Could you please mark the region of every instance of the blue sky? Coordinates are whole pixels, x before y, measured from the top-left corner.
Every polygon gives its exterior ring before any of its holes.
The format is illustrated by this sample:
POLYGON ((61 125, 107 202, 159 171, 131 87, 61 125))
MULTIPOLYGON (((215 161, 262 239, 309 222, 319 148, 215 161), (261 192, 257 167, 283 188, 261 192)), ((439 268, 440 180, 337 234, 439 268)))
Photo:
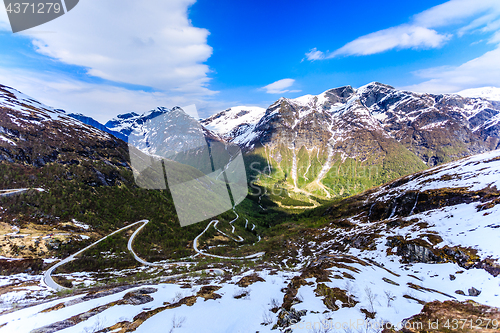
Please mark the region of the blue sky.
POLYGON ((151 0, 146 3, 129 0, 81 0, 77 7, 62 17, 38 27, 16 34, 10 32, 4 7, 0 11, 0 83, 14 87, 52 106, 86 114, 104 122, 117 114, 132 111, 141 113, 154 107, 196 104, 202 117, 234 105, 250 105, 267 106, 282 96, 291 98, 307 94, 318 94, 328 89, 345 85, 357 87, 375 80, 408 90, 441 93, 457 92, 464 89, 486 86, 500 86, 500 0, 400 1, 306 1, 151 0))

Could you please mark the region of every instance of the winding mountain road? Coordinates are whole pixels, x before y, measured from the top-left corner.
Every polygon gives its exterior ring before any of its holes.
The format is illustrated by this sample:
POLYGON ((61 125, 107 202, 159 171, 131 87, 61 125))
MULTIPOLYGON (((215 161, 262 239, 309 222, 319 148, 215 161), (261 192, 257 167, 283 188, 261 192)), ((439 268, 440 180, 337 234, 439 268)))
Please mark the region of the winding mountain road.
POLYGON ((133 241, 136 236, 149 222, 149 220, 145 220, 144 224, 135 230, 133 234, 131 236, 128 241, 127 247, 128 249, 134 257, 134 259, 144 265, 153 266, 159 266, 159 264, 156 264, 148 262, 139 257, 135 252, 132 247, 133 241))
MULTIPOLYGON (((142 224, 130 237, 127 244, 127 248, 133 256, 136 261, 146 266, 159 266, 182 265, 187 265, 194 264, 191 262, 153 263, 146 261, 138 256, 133 249, 133 241, 138 234, 150 221, 145 219, 136 222, 115 231, 64 259, 49 268, 44 274, 42 278, 42 284, 57 291, 70 289, 57 284, 52 277, 52 273, 59 267, 71 261, 75 260, 77 256, 111 236, 122 231, 139 224, 142 224)), ((220 233, 232 239, 237 242, 241 242, 245 240, 239 235, 239 240, 235 239, 216 228, 217 223, 219 223, 219 220, 212 220, 202 232, 193 240, 193 247, 194 251, 201 255, 223 259, 253 259, 263 256, 266 252, 261 252, 242 257, 234 257, 213 255, 202 251, 198 249, 198 240, 210 227, 214 223, 214 228, 220 233)), ((224 274, 224 270, 213 268, 215 269, 206 269, 193 272, 188 272, 191 273, 201 272, 210 273, 214 273, 220 275, 224 274)), ((229 222, 233 228, 233 234, 234 232, 234 227, 232 224, 240 217, 233 208, 236 215, 236 218, 229 222)), ((168 277, 169 278, 173 278, 180 277, 188 273, 183 273, 168 277)))
MULTIPOLYGON (((262 256, 266 253, 264 252, 260 252, 250 255, 242 257, 237 257, 221 256, 207 253, 202 251, 198 249, 198 241, 199 239, 211 226, 214 222, 214 228, 220 233, 236 241, 238 240, 236 240, 216 228, 217 223, 219 223, 219 220, 212 220, 202 232, 194 239, 193 244, 193 248, 198 254, 215 258, 224 259, 237 259, 235 260, 252 259, 257 258, 262 256)), ((231 224, 239 218, 239 215, 235 212, 237 216, 235 219, 230 222, 231 224)), ((241 241, 243 241, 243 237, 242 239, 241 236, 237 236, 240 237, 241 241)))
POLYGON ((142 222, 144 224, 143 225, 136 229, 132 235, 130 237, 127 244, 127 248, 131 253, 133 256, 135 260, 144 265, 149 266, 163 267, 173 265, 180 265, 184 266, 191 265, 194 263, 192 262, 162 262, 154 263, 146 261, 138 256, 133 249, 133 242, 135 238, 138 234, 149 222, 149 220, 143 220, 136 223, 142 222))
MULTIPOLYGON (((141 220, 117 230, 106 236, 93 243, 81 250, 77 252, 62 260, 56 264, 50 267, 44 274, 42 278, 43 284, 50 288, 58 291, 61 290, 68 289, 56 283, 53 279, 51 275, 54 270, 63 265, 71 261, 75 260, 77 256, 87 250, 96 245, 107 238, 113 235, 131 227, 138 224, 143 223, 143 225, 140 229, 150 221, 148 220, 141 220)), ((141 259, 136 256, 134 252, 134 257, 141 259)), ((133 236, 136 234, 135 232, 133 236)))
MULTIPOLYGON (((217 228, 217 224, 220 222, 217 220, 215 220, 214 228, 220 233, 225 236, 237 242, 242 242, 245 240, 240 236, 237 237, 240 239, 233 238, 233 237, 228 235, 217 228)), ((229 222, 232 228, 232 232, 234 235, 235 228, 233 224, 239 217, 239 216, 233 208, 233 212, 236 214, 236 218, 229 222)))
POLYGON ((0 196, 9 196, 13 195, 20 194, 27 191, 29 189, 17 189, 13 190, 0 190, 0 196))
MULTIPOLYGON (((81 250, 62 260, 48 269, 44 274, 42 278, 42 283, 48 287, 57 291, 70 289, 57 284, 54 280, 51 275, 57 268, 71 261, 75 260, 77 256, 96 245, 107 238, 113 235, 136 225, 143 223, 140 227, 136 229, 129 239, 127 246, 128 249, 134 257, 135 260, 144 265, 149 266, 159 266, 182 265, 190 265, 194 263, 190 262, 183 262, 161 263, 153 263, 145 261, 137 255, 133 249, 133 241, 138 234, 149 222, 149 220, 141 220, 136 222, 115 231, 93 243, 81 250)), ((211 269, 206 269, 164 277, 170 279, 180 277, 189 273, 214 273, 218 275, 225 274, 222 269, 215 268, 211 269)))
MULTIPOLYGON (((150 266, 186 265, 192 264, 192 262, 153 263, 145 261, 137 255, 133 249, 133 241, 138 234, 150 221, 145 219, 136 222, 119 229, 100 239, 57 263, 49 268, 44 274, 41 280, 42 284, 57 291, 70 289, 57 284, 52 277, 52 273, 59 267, 71 261, 75 260, 77 256, 101 242, 111 236, 139 224, 143 224, 138 228, 137 228, 131 236, 128 241, 127 247, 133 256, 135 260, 143 265, 150 266)), ((261 252, 251 255, 243 257, 237 257, 219 256, 206 253, 198 249, 198 240, 208 229, 214 223, 214 228, 220 233, 237 242, 243 242, 244 240, 240 235, 237 240, 223 232, 216 227, 220 220, 212 220, 207 226, 204 231, 197 236, 193 242, 193 249, 197 254, 216 258, 227 259, 251 259, 259 257, 265 254, 265 252, 261 252)), ((21 194, 31 189, 32 188, 20 188, 18 189, 12 189, 0 190, 0 197, 21 194)), ((207 272, 219 274, 219 275, 224 274, 223 270, 214 268, 196 271, 197 272, 207 272)), ((239 217, 233 206, 233 211, 236 215, 235 219, 229 222, 232 228, 232 234, 235 230, 233 224, 239 217)), ((179 277, 187 273, 173 275, 169 278, 179 277)), ((40 188, 35 188, 35 190, 42 192, 46 190, 40 188)), ((248 225, 248 220, 245 221, 248 225)))
MULTIPOLYGON (((18 189, 12 189, 0 190, 0 196, 6 196, 4 197, 21 194, 31 189, 32 188, 22 188, 18 189)), ((34 188, 34 190, 41 192, 45 191, 44 189, 40 188, 34 188)))

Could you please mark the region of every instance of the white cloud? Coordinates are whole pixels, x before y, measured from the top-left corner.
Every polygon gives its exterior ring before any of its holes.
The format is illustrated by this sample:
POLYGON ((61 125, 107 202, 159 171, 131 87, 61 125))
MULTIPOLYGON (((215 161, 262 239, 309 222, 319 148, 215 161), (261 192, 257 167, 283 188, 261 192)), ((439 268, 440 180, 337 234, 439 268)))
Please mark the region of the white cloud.
POLYGON ((403 25, 391 28, 372 33, 357 39, 349 43, 327 56, 327 58, 332 58, 341 55, 369 55, 379 53, 396 48, 400 49, 415 48, 437 48, 443 45, 450 37, 449 35, 442 35, 434 30, 422 27, 410 25, 403 25))
MULTIPOLYGON (((81 1, 73 10, 53 21, 18 34, 31 39, 36 51, 63 63, 84 67, 89 75, 99 77, 107 80, 151 87, 155 92, 125 89, 105 83, 97 84, 79 80, 59 73, 8 67, 0 68, 0 83, 16 88, 48 105, 91 116, 103 122, 120 113, 132 111, 140 113, 158 106, 172 107, 194 104, 203 112, 207 107, 215 107, 221 103, 214 101, 207 103, 216 92, 208 88, 210 68, 204 64, 213 52, 207 41, 208 31, 193 26, 188 17, 188 9, 196 0, 150 0, 146 3, 132 0, 115 0, 97 1, 81 1)), ((0 30, 10 31, 10 25, 5 11, 0 10, 0 30)))
POLYGON ((325 56, 324 52, 317 50, 317 48, 314 48, 309 51, 311 52, 306 53, 306 56, 308 60, 313 61, 317 60, 321 60, 325 58, 325 56))
MULTIPOLYGON (((193 27, 188 17, 188 9, 196 0, 150 0, 146 2, 133 0, 115 0, 97 1, 81 1, 73 10, 58 18, 41 26, 27 30, 22 34, 32 39, 37 51, 67 64, 81 66, 87 69, 88 74, 108 80, 146 86, 165 91, 175 91, 180 93, 212 94, 207 87, 209 68, 203 63, 212 55, 212 48, 207 45, 208 30, 193 27), (36 33, 40 31, 50 31, 54 33, 36 33)), ((3 16, 0 26, 4 26, 6 18, 5 12, 3 16)))
POLYGON ((490 40, 490 43, 495 44, 500 43, 500 31, 497 31, 492 37, 490 40))
POLYGON ((482 0, 478 1, 464 0, 451 0, 431 8, 414 16, 414 23, 417 25, 432 28, 447 26, 451 24, 460 23, 469 18, 480 14, 487 16, 492 13, 500 14, 500 2, 497 0, 482 0))
POLYGON ((492 51, 488 52, 481 56, 456 67, 444 67, 427 69, 414 73, 427 81, 411 86, 403 87, 403 89, 420 92, 445 93, 454 93, 466 89, 487 86, 493 86, 500 87, 500 47, 492 51))
POLYGON ((288 92, 300 92, 300 90, 290 90, 286 88, 290 88, 293 85, 295 81, 294 79, 286 78, 287 79, 282 79, 265 86, 261 88, 267 91, 266 92, 266 93, 271 94, 282 94, 288 92))
MULTIPOLYGON (((334 52, 324 53, 315 48, 306 54, 307 59, 312 61, 331 58, 344 55, 369 55, 383 52, 394 49, 425 48, 439 48, 453 36, 447 33, 440 33, 435 29, 456 24, 462 25, 457 32, 458 36, 473 32, 490 32, 499 29, 500 9, 500 0, 483 0, 479 1, 461 0, 451 0, 431 8, 414 16, 410 23, 405 24, 371 33, 353 40, 334 52)), ((490 42, 497 42, 498 36, 490 38, 490 42)))
POLYGON ((132 90, 113 86, 88 83, 53 73, 37 73, 20 69, 0 69, 0 83, 14 88, 47 105, 65 110, 69 113, 82 113, 104 123, 116 115, 132 111, 140 113, 150 110, 158 106, 164 106, 169 107, 195 104, 199 110, 207 107, 206 100, 193 96, 178 94, 171 94, 164 92, 151 92, 132 90))

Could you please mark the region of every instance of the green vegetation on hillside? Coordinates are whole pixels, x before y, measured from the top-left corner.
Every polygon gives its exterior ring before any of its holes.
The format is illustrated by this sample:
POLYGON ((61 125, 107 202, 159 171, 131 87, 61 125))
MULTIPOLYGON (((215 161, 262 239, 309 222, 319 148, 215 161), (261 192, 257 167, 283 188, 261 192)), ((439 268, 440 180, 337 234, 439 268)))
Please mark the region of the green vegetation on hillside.
MULTIPOLYGON (((43 187, 45 192, 30 191, 22 195, 0 198, 0 205, 7 209, 4 215, 13 218, 20 225, 30 223, 56 226, 60 223, 76 220, 92 226, 93 231, 102 236, 126 225, 147 218, 152 222, 143 230, 146 234, 153 230, 150 239, 146 238, 143 245, 139 236, 137 239, 137 246, 140 253, 146 258, 150 256, 157 258, 160 252, 162 257, 182 257, 194 253, 188 245, 207 225, 202 223, 181 227, 177 219, 174 205, 168 190, 148 190, 135 187, 132 172, 124 168, 120 169, 119 174, 122 180, 118 186, 91 186, 82 181, 86 177, 87 169, 81 165, 71 167, 52 164, 39 169, 0 162, 0 188, 43 187), (65 176, 69 173, 73 175, 69 178, 65 176)), ((59 248, 57 254, 65 257, 83 246, 84 242, 66 244, 59 248)), ((107 166, 99 166, 104 174, 107 166)))
POLYGON ((401 144, 392 142, 382 144, 376 153, 370 154, 364 157, 350 158, 340 153, 334 153, 329 168, 325 166, 328 152, 315 149, 309 151, 303 147, 295 152, 296 166, 296 180, 293 179, 293 152, 289 147, 280 146, 273 148, 257 148, 247 156, 247 163, 250 167, 250 181, 264 187, 272 200, 287 206, 315 206, 312 202, 327 201, 356 194, 402 176, 426 169, 427 167, 420 159, 401 144), (318 177, 323 172, 324 176, 319 182, 318 177))

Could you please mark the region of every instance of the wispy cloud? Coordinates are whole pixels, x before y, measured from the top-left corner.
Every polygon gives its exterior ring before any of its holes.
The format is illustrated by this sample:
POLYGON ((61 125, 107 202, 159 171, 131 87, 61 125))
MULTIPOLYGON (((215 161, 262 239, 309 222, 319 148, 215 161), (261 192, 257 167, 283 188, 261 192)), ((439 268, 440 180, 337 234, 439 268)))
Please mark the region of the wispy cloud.
POLYGON ((488 52, 481 56, 456 67, 444 67, 432 68, 415 72, 416 75, 426 80, 422 83, 401 88, 408 90, 419 92, 448 93, 454 93, 465 89, 488 86, 493 86, 500 87, 500 47, 495 50, 488 52))
POLYGON ((286 88, 290 88, 293 85, 295 81, 294 79, 287 78, 285 79, 281 79, 263 87, 261 88, 263 89, 269 94, 282 94, 288 92, 299 92, 302 90, 290 90, 286 88))
MULTIPOLYGON (((461 0, 451 0, 440 5, 431 8, 414 16, 409 23, 371 33, 353 40, 342 47, 332 52, 323 52, 315 48, 306 53, 307 59, 311 61, 333 58, 339 56, 349 56, 354 55, 358 56, 375 54, 395 49, 419 49, 438 48, 445 44, 453 35, 452 33, 440 33, 435 29, 459 24, 460 28, 456 31, 457 35, 479 31, 485 33, 500 30, 500 0, 483 0, 479 1, 461 0)), ((489 41, 496 42, 500 37, 495 35, 489 41)))
POLYGON ((433 68, 418 71, 413 73, 426 81, 402 88, 414 91, 440 93, 454 93, 465 89, 488 86, 500 87, 500 32, 500 1, 496 0, 473 1, 461 0, 453 0, 435 7, 416 16, 415 21, 421 24, 437 27, 461 23, 456 35, 461 36, 468 33, 490 33, 488 44, 497 44, 497 48, 458 66, 452 66, 433 68))
POLYGON ((393 49, 405 49, 412 48, 416 49, 423 48, 437 48, 443 45, 451 36, 447 34, 440 34, 434 30, 422 27, 411 25, 402 25, 400 26, 391 28, 376 32, 359 38, 347 44, 341 48, 331 53, 326 57, 331 58, 342 55, 369 55, 379 53, 393 49))
POLYGON ((309 52, 305 54, 307 59, 311 61, 320 60, 325 59, 325 55, 324 52, 317 50, 317 48, 314 48, 309 51, 309 52))

